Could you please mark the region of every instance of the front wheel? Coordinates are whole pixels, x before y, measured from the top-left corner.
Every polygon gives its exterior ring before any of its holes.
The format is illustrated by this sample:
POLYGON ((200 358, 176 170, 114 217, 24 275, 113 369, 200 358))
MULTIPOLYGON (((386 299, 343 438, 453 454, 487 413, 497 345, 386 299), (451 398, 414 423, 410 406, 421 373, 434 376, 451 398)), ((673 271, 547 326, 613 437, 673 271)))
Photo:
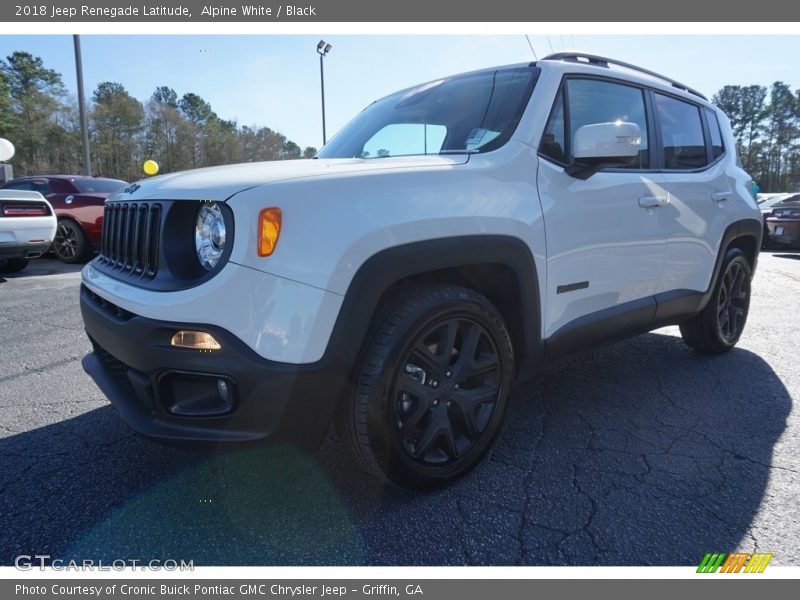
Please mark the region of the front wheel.
POLYGON ((427 285, 419 288, 407 297, 383 322, 376 326, 358 367, 354 392, 340 408, 336 423, 340 433, 359 463, 369 472, 404 487, 423 489, 444 485, 462 476, 476 465, 486 453, 500 429, 514 375, 514 360, 512 344, 501 315, 485 297, 471 290, 451 285, 427 285))
POLYGON ((748 260, 740 248, 731 248, 726 254, 711 298, 705 308, 691 319, 680 325, 681 334, 686 344, 697 351, 716 354, 728 351, 737 343, 743 331, 749 311, 752 272, 748 260))

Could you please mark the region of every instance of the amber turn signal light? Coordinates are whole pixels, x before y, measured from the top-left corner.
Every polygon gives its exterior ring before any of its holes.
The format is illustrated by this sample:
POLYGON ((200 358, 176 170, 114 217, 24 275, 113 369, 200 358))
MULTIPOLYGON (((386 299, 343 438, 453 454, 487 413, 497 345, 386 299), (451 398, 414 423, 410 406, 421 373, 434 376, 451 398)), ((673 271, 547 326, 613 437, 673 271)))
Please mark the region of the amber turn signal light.
POLYGON ((259 215, 258 244, 258 255, 262 257, 270 256, 274 251, 277 244, 281 228, 281 209, 274 207, 261 210, 259 215))

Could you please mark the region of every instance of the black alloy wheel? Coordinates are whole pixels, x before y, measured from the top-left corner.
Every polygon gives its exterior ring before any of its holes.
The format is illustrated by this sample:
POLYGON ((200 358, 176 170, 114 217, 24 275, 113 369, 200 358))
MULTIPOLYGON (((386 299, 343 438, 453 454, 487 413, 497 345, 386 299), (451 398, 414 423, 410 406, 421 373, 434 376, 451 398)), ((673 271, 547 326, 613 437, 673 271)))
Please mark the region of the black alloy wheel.
POLYGON ((701 311, 689 319, 680 324, 680 331, 685 343, 692 348, 702 353, 719 354, 729 351, 738 341, 744 330, 749 309, 752 272, 748 258, 740 248, 734 247, 726 251, 709 301, 701 311))
POLYGON ((402 369, 397 376, 392 393, 395 431, 402 446, 412 459, 423 465, 441 465, 461 457, 473 447, 485 430, 497 405, 501 390, 499 373, 500 361, 496 345, 484 326, 467 317, 455 317, 424 324, 401 361, 402 369))
POLYGON ((722 279, 718 301, 718 321, 720 336, 728 343, 734 343, 740 336, 743 330, 749 305, 750 287, 750 278, 741 263, 735 261, 728 264, 722 279))
POLYGON ((353 392, 340 404, 336 419, 337 431, 363 470, 400 486, 415 489, 429 489, 445 485, 464 475, 477 465, 489 450, 501 427, 514 377, 514 353, 510 336, 501 314, 486 297, 468 288, 447 284, 424 284, 408 289, 390 305, 378 310, 354 374, 353 392))
POLYGON ((77 223, 68 219, 59 220, 52 248, 59 259, 66 263, 72 264, 85 261, 88 256, 90 250, 88 241, 83 231, 77 223))

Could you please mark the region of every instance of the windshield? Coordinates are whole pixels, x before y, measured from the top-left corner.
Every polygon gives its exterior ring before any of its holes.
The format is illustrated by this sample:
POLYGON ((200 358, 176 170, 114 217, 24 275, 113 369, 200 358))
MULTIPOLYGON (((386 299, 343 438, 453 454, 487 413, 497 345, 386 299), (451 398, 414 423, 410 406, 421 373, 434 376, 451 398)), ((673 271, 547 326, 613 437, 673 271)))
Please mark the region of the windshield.
POLYGON ((79 193, 86 194, 96 193, 109 194, 114 192, 127 185, 126 181, 111 179, 76 179, 71 181, 79 193))
POLYGON ((462 75, 435 81, 393 94, 370 105, 341 130, 317 155, 321 158, 360 158, 371 159, 398 156, 486 152, 500 147, 510 138, 517 126, 532 92, 539 70, 533 67, 513 67, 462 75))

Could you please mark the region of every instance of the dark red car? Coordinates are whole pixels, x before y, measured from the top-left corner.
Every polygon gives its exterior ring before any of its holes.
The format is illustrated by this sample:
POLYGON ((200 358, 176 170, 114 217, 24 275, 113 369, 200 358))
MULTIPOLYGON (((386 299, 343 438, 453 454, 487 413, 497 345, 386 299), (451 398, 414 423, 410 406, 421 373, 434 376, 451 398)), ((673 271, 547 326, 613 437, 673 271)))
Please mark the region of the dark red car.
POLYGON ((768 231, 768 241, 770 246, 777 247, 782 246, 800 248, 800 194, 776 205, 771 214, 766 219, 766 224, 768 231))
POLYGON ((58 220, 58 225, 52 249, 61 260, 68 263, 82 262, 91 258, 93 251, 100 243, 105 199, 112 193, 128 185, 125 181, 107 178, 70 175, 44 175, 20 177, 3 184, 0 189, 30 190, 40 192, 52 205, 58 220))

